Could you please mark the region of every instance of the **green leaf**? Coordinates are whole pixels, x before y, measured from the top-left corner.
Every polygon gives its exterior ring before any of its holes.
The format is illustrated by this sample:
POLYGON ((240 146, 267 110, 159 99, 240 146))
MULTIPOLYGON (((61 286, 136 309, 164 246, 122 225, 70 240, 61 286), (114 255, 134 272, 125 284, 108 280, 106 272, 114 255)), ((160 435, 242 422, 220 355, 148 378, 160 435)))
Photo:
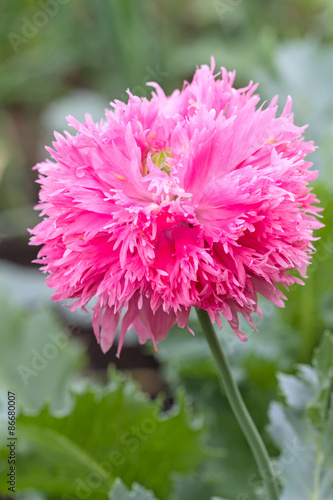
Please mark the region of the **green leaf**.
POLYGON ((134 483, 132 486, 132 491, 129 491, 119 478, 117 478, 111 491, 109 494, 109 500, 157 500, 153 493, 147 490, 138 484, 134 483))
POLYGON ((32 311, 22 310, 11 304, 2 296, 1 302, 4 312, 1 317, 0 381, 0 391, 10 391, 15 393, 18 406, 30 411, 37 411, 48 400, 53 410, 60 410, 66 406, 70 405, 71 398, 67 388, 70 381, 74 380, 84 362, 84 349, 82 345, 68 335, 64 328, 50 310, 32 311))
POLYGON ((281 373, 277 375, 280 388, 282 392, 286 399, 287 404, 296 410, 301 410, 307 403, 313 394, 313 392, 306 383, 291 375, 281 373))
POLYGON ((175 486, 172 498, 172 500, 182 500, 186 499, 197 500, 230 500, 225 498, 214 496, 216 485, 212 482, 207 481, 201 474, 197 476, 175 476, 175 486))
POLYGON ((333 335, 329 332, 325 330, 320 346, 316 350, 314 357, 313 364, 318 374, 321 383, 326 381, 327 377, 332 378, 333 376, 333 366, 332 362, 333 350, 333 335))
MULTIPOLYGON (((178 395, 178 406, 166 415, 160 413, 160 402, 152 402, 131 382, 123 380, 113 372, 110 384, 104 390, 87 386, 79 393, 73 394, 75 404, 71 412, 61 416, 44 407, 40 413, 34 416, 22 414, 17 418, 18 445, 17 452, 17 461, 20 465, 20 478, 17 490, 23 491, 32 488, 55 497, 59 494, 76 496, 92 494, 95 500, 106 499, 115 478, 120 477, 128 487, 135 481, 152 490, 163 500, 170 491, 172 484, 170 476, 172 472, 188 473, 200 462, 203 456, 199 442, 201 430, 189 424, 184 396, 178 395)), ((0 446, 0 455, 7 456, 5 439, 0 446)), ((0 482, 0 491, 5 491, 6 486, 0 482)), ((0 468, 1 477, 5 471, 5 465, 0 468)))
POLYGON ((187 499, 196 500, 209 499, 215 493, 213 484, 209 484, 203 477, 192 477, 194 476, 186 477, 176 476, 174 480, 175 484, 173 500, 180 500, 187 499))
POLYGON ((294 500, 299 498, 303 500, 333 500, 333 403, 332 380, 333 356, 333 335, 326 331, 314 356, 313 367, 301 365, 296 376, 279 375, 280 389, 285 398, 285 404, 272 402, 269 413, 270 418, 269 433, 281 453, 276 463, 275 470, 282 480, 283 486, 282 500, 294 500))
POLYGON ((316 398, 311 403, 308 410, 309 415, 313 424, 321 430, 324 430, 326 419, 327 419, 333 390, 333 335, 326 331, 325 330, 320 346, 316 349, 313 362, 315 368, 318 376, 318 380, 316 398))

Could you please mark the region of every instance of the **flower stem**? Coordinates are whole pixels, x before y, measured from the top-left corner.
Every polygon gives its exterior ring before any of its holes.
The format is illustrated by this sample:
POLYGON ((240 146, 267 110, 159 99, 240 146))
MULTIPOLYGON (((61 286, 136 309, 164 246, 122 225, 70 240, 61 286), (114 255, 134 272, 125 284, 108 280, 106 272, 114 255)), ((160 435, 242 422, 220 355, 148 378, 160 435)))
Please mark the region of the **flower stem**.
POLYGON ((226 395, 235 416, 245 436, 258 465, 259 471, 267 490, 267 498, 270 500, 278 500, 279 496, 277 483, 274 474, 270 458, 262 439, 246 407, 236 383, 231 372, 230 366, 219 342, 207 311, 200 309, 197 314, 205 336, 219 369, 226 395))

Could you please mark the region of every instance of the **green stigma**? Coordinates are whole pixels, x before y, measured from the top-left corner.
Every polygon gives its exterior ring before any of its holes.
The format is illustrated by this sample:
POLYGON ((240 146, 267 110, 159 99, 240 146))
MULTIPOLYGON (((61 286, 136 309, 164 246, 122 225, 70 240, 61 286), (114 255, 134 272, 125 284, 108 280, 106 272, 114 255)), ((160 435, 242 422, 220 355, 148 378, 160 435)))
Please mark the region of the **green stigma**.
POLYGON ((169 177, 170 175, 172 165, 167 161, 167 158, 171 158, 171 151, 169 150, 163 150, 154 153, 151 155, 151 159, 154 164, 162 171, 165 172, 169 177))

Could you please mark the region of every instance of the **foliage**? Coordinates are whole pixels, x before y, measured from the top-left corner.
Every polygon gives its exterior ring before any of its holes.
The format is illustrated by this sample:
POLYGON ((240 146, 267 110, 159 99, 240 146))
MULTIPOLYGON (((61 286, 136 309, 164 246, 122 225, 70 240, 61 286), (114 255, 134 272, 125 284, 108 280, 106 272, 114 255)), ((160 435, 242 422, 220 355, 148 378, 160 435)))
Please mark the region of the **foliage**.
POLYGON ((283 485, 282 500, 293 500, 298 497, 307 500, 333 500, 333 362, 333 335, 326 331, 320 345, 314 354, 313 367, 305 365, 300 365, 296 376, 280 374, 279 379, 280 390, 285 399, 284 403, 272 403, 269 411, 270 417, 269 433, 281 452, 276 464, 276 473, 281 476, 283 485))
MULTIPOLYGON (((92 494, 97 499, 105 498, 116 476, 120 476, 129 487, 133 481, 138 481, 164 499, 171 488, 171 473, 175 471, 186 473, 193 469, 203 457, 199 442, 201 431, 189 424, 183 395, 179 397, 177 407, 169 414, 160 415, 160 402, 152 402, 139 391, 136 385, 119 377, 113 372, 108 386, 104 388, 92 387, 87 384, 78 392, 72 391, 74 400, 73 407, 64 414, 55 413, 45 406, 38 414, 31 415, 23 411, 17 418, 17 430, 19 437, 19 444, 17 452, 17 461, 20 465, 20 479, 17 490, 24 491, 33 488, 45 493, 51 498, 67 497, 92 494), (148 473, 152 466, 155 474, 148 473)), ((3 458, 7 455, 6 440, 2 438, 0 452, 3 458)), ((2 482, 1 491, 6 492, 6 485, 2 482)), ((2 467, 2 474, 6 467, 2 467)))

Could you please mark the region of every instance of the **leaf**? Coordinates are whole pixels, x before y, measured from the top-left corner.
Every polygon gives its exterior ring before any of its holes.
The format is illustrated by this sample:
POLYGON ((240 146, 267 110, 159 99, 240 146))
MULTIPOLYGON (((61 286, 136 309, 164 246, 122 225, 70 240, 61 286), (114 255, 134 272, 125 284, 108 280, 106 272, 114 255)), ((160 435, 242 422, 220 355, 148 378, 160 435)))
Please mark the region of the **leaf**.
MULTIPOLYGON (((73 393, 75 404, 71 412, 65 415, 58 415, 45 407, 35 416, 21 414, 17 419, 18 442, 17 461, 20 465, 20 478, 18 489, 22 491, 32 488, 57 498, 56 495, 81 496, 92 494, 95 500, 106 499, 115 477, 120 477, 128 487, 135 481, 152 490, 163 500, 170 491, 172 485, 170 476, 172 472, 189 473, 204 457, 199 443, 202 431, 189 424, 184 396, 179 395, 177 407, 165 416, 160 411, 161 402, 152 402, 138 390, 132 382, 123 380, 113 371, 110 383, 104 390, 87 386, 79 393, 73 393)), ((6 443, 3 439, 0 449, 0 454, 6 456, 6 443)), ((1 482, 0 491, 5 491, 6 486, 1 482)), ((4 471, 4 465, 0 470, 0 476, 4 471)))
POLYGON ((225 498, 214 496, 214 492, 216 489, 216 485, 212 482, 207 481, 201 474, 196 476, 189 476, 185 477, 177 476, 175 478, 175 486, 172 498, 172 500, 182 500, 186 499, 197 500, 230 500, 225 498))
POLYGON ((280 455, 275 465, 276 474, 282 479, 283 485, 282 500, 294 500, 298 498, 305 500, 333 500, 333 402, 332 379, 333 357, 333 335, 326 331, 319 346, 315 353, 312 367, 301 365, 296 376, 279 375, 279 380, 281 392, 285 397, 285 404, 275 402, 271 404, 269 413, 270 419, 269 432, 277 447, 280 451, 280 455))
POLYGON ((307 403, 312 396, 312 392, 306 383, 302 381, 291 375, 280 373, 278 375, 278 379, 280 388, 286 399, 287 404, 293 408, 297 410, 301 410, 307 403))
POLYGON ((322 430, 325 426, 327 416, 333 391, 333 335, 326 331, 325 330, 320 346, 316 349, 313 362, 315 368, 318 376, 318 385, 316 397, 309 407, 308 413, 313 424, 322 430))
POLYGON ((318 374, 321 383, 325 383, 327 380, 327 378, 333 378, 333 366, 332 362, 333 350, 333 335, 329 331, 325 331, 320 345, 316 350, 314 357, 313 364, 318 374))
POLYGON ((155 496, 154 496, 152 492, 147 490, 138 484, 134 483, 132 486, 132 491, 129 491, 119 478, 116 479, 113 487, 109 495, 109 500, 157 500, 155 496))
POLYGON ((10 391, 15 393, 19 407, 32 411, 38 411, 47 399, 52 410, 60 410, 70 404, 71 398, 67 388, 69 382, 73 380, 84 363, 84 349, 82 345, 68 335, 64 328, 50 310, 32 311, 22 310, 11 304, 2 296, 1 301, 4 312, 1 319, 2 324, 0 358, 0 391, 10 391))
POLYGON ((192 477, 194 476, 186 477, 176 476, 174 482, 175 484, 173 500, 180 500, 187 499, 196 500, 209 499, 214 493, 214 485, 209 483, 205 481, 203 477, 192 477))

